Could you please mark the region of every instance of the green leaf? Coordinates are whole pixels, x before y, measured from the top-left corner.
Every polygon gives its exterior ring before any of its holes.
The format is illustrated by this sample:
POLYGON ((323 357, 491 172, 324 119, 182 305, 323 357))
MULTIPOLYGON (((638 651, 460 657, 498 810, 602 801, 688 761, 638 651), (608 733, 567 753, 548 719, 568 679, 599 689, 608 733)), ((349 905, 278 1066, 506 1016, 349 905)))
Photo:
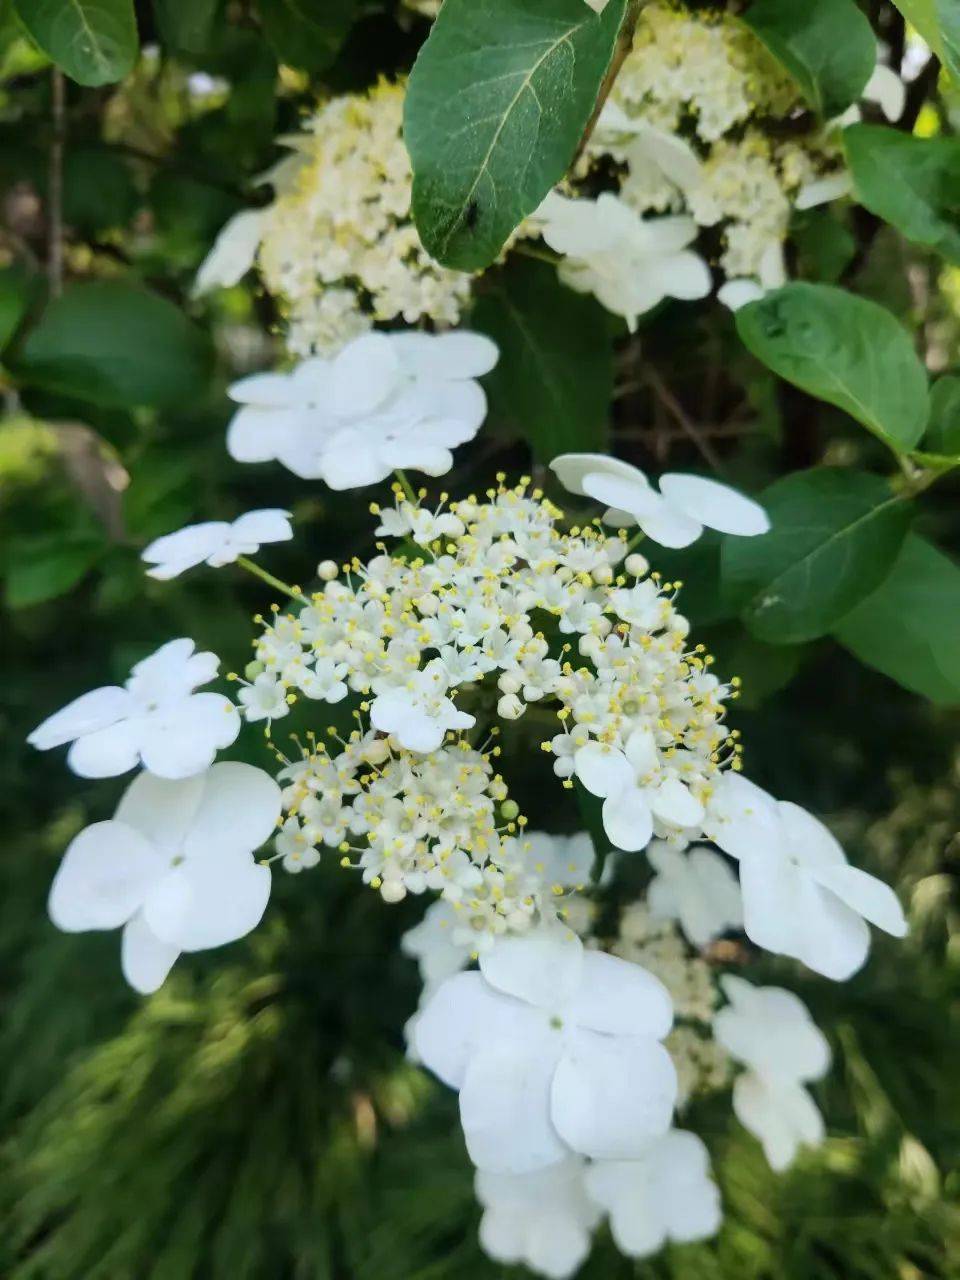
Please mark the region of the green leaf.
POLYGON ((500 361, 488 380, 495 408, 515 423, 539 460, 545 463, 561 452, 605 450, 613 385, 613 355, 603 310, 592 297, 575 293, 561 285, 551 264, 523 259, 489 280, 492 286, 477 302, 472 319, 475 328, 490 335, 500 348, 500 361))
POLYGON ((919 535, 909 534, 891 572, 881 586, 846 617, 835 631, 836 638, 865 664, 875 668, 907 688, 940 704, 955 705, 960 703, 960 566, 919 535))
POLYGON ((769 644, 759 640, 737 624, 711 629, 708 638, 708 646, 716 661, 716 669, 726 679, 736 676, 742 680, 737 709, 752 710, 760 707, 773 695, 789 684, 797 673, 806 650, 803 646, 769 644))
POLYGON ((130 222, 140 203, 129 163, 119 154, 106 148, 72 147, 66 151, 63 174, 63 207, 65 222, 83 232, 92 234, 125 226, 130 222))
POLYGON ((205 51, 211 39, 222 0, 153 0, 154 15, 164 44, 173 51, 198 54, 205 51))
POLYGON ((614 50, 627 0, 610 0, 601 16, 578 0, 445 0, 411 74, 405 105, 405 137, 414 170, 412 206, 417 228, 426 249, 443 265, 468 270, 482 269, 494 260, 513 229, 536 208, 567 169, 591 115, 614 50))
POLYGON ((64 594, 80 581, 96 563, 105 548, 104 540, 82 535, 72 539, 62 533, 19 539, 10 549, 5 596, 8 607, 16 609, 39 604, 64 594))
POLYGON ((865 207, 900 230, 908 239, 937 251, 951 263, 960 264, 960 139, 944 136, 922 139, 882 125, 855 124, 844 131, 843 139, 858 198, 865 207))
POLYGON ((765 491, 761 499, 773 525, 767 534, 749 538, 727 537, 721 558, 724 589, 740 602, 743 621, 756 638, 776 644, 796 643, 824 635, 883 581, 895 561, 911 518, 908 503, 892 494, 886 482, 875 476, 844 469, 819 468, 782 477, 765 491))
POLYGON ((897 451, 909 450, 921 437, 928 415, 927 377, 905 330, 893 316, 879 305, 830 285, 793 282, 736 312, 737 330, 748 349, 776 373, 812 395, 839 406, 897 451))
POLYGON ((932 454, 955 457, 960 455, 960 377, 947 375, 939 378, 932 386, 930 397, 930 415, 926 433, 923 440, 924 450, 932 454))
POLYGON ((69 77, 82 85, 94 87, 118 81, 132 70, 138 51, 138 37, 132 0, 14 0, 14 7, 24 26, 37 44, 69 77))
POLYGON ((0 268, 0 354, 4 350, 17 331, 29 307, 36 290, 36 280, 25 267, 18 265, 0 268))
POLYGON ((854 236, 832 211, 812 209, 795 213, 791 225, 791 236, 797 251, 797 274, 806 279, 824 283, 832 283, 837 281, 854 257, 857 246, 854 236))
POLYGON ((826 119, 836 116, 858 99, 874 68, 876 60, 876 42, 868 20, 851 0, 755 0, 742 19, 796 80, 809 104, 826 119))
POLYGON ((955 79, 960 78, 960 3, 956 0, 894 0, 896 6, 907 21, 915 28, 955 79))
POLYGON ((16 373, 30 385, 93 402, 106 408, 129 408, 139 406, 176 406, 204 393, 212 362, 207 336, 164 298, 128 283, 114 280, 71 285, 61 297, 50 302, 36 327, 30 332, 19 354, 16 373))
POLYGON ((324 70, 336 56, 357 15, 357 0, 259 0, 264 34, 280 62, 313 72, 324 70))

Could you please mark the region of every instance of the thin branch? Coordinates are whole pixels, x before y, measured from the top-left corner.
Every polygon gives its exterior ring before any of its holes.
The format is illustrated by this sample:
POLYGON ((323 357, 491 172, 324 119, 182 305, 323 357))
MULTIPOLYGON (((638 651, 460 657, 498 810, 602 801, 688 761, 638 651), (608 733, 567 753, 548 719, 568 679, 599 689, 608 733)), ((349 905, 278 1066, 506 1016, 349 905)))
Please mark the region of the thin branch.
POLYGON ((628 0, 628 6, 617 39, 609 66, 600 88, 594 109, 588 121, 573 158, 570 168, 574 168, 585 150, 618 74, 633 45, 633 38, 640 12, 646 0, 628 0))
POLYGON ((51 73, 53 135, 50 147, 47 202, 48 248, 47 270, 50 295, 55 298, 61 295, 63 287, 63 172, 66 118, 65 109, 65 82, 63 74, 57 67, 53 67, 51 73))
POLYGON ((645 368, 645 379, 658 401, 668 412, 695 446, 710 468, 722 475, 723 465, 719 456, 703 435, 676 397, 652 366, 645 368))

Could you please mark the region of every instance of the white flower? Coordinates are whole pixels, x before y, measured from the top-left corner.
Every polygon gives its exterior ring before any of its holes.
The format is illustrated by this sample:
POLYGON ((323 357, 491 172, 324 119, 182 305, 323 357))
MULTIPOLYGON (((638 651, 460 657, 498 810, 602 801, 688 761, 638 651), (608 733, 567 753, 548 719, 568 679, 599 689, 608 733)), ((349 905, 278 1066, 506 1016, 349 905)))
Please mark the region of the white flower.
POLYGON ((596 199, 571 200, 552 192, 532 217, 548 246, 565 256, 559 267, 560 278, 574 290, 593 293, 607 310, 624 317, 632 331, 639 317, 668 297, 689 300, 705 297, 711 291, 712 279, 705 261, 687 247, 698 235, 693 219, 681 216, 644 219, 612 193, 603 193, 596 199))
POLYGON ((719 781, 703 831, 729 855, 739 860, 745 931, 753 943, 769 951, 798 959, 820 974, 840 981, 849 978, 864 964, 869 948, 870 936, 866 921, 899 938, 907 933, 907 922, 894 892, 880 880, 849 865, 841 847, 823 824, 796 804, 778 801, 738 774, 728 773, 719 781))
POLYGON ((903 114, 906 104, 906 85, 899 75, 890 67, 878 62, 861 95, 864 100, 874 103, 880 107, 887 120, 893 123, 899 121, 903 114))
POLYGON ((662 771, 657 748, 650 730, 639 729, 631 733, 623 750, 593 741, 578 749, 574 758, 576 776, 590 794, 603 798, 602 817, 605 832, 616 848, 629 852, 643 849, 652 837, 654 817, 669 825, 683 828, 696 826, 704 817, 703 805, 677 776, 662 771))
POLYGON ((734 312, 748 303, 761 299, 769 291, 780 287, 788 281, 782 241, 776 240, 769 244, 759 260, 757 276, 733 278, 727 280, 717 291, 717 299, 734 312))
POLYGON ((691 945, 703 947, 726 931, 742 926, 742 906, 738 882, 729 867, 719 855, 703 847, 695 847, 685 854, 662 841, 653 841, 646 852, 656 873, 648 889, 648 902, 653 918, 678 920, 691 945))
POLYGON ((250 722, 280 718, 288 714, 289 708, 286 691, 282 683, 269 670, 260 674, 250 683, 241 688, 238 694, 238 701, 242 704, 244 717, 250 722))
POLYGON ((588 1194, 608 1211, 613 1237, 621 1252, 632 1257, 642 1258, 654 1254, 668 1242, 685 1243, 708 1238, 716 1233, 721 1223, 719 1191, 711 1178, 708 1151, 699 1137, 687 1131, 671 1130, 649 1144, 639 1158, 628 1161, 598 1162, 587 1170, 585 1179, 588 1194))
POLYGON ((853 181, 848 171, 842 171, 809 181, 799 189, 794 200, 795 208, 802 211, 814 208, 851 194, 853 190, 853 181))
POLYGON ((451 469, 453 448, 473 438, 486 415, 486 396, 476 379, 494 367, 498 354, 495 345, 483 335, 461 332, 432 335, 410 332, 364 334, 350 342, 333 358, 312 357, 287 374, 260 374, 232 385, 229 395, 242 406, 228 427, 227 446, 232 457, 246 463, 276 459, 304 479, 323 479, 332 489, 342 490, 377 483, 401 467, 437 476, 451 469))
POLYGON ((141 558, 153 566, 147 569, 148 576, 162 580, 168 580, 204 562, 211 567, 220 567, 234 562, 241 556, 254 555, 262 544, 291 540, 293 536, 289 512, 277 509, 265 509, 250 512, 231 522, 206 522, 185 527, 176 532, 156 539, 144 549, 141 558))
POLYGON ((819 1079, 826 1073, 830 1063, 830 1049, 826 1038, 813 1021, 805 1005, 795 994, 779 987, 756 987, 735 975, 725 975, 719 982, 730 1003, 714 1015, 713 1024, 715 1039, 735 1058, 766 1079, 788 1081, 797 1083, 819 1079))
POLYGON ((595 851, 591 837, 586 832, 567 836, 555 835, 539 832, 529 832, 526 837, 528 857, 534 871, 550 886, 558 885, 564 888, 576 888, 589 882, 595 860, 595 851))
POLYGON ((255 862, 251 852, 268 838, 281 812, 279 786, 263 771, 241 763, 219 763, 204 773, 174 782, 143 772, 130 784, 112 820, 93 824, 79 833, 68 847, 51 887, 48 910, 55 925, 68 932, 124 928, 121 960, 126 980, 141 993, 153 992, 162 984, 179 953, 215 948, 244 936, 260 922, 270 894, 270 871, 255 862))
POLYGON ((595 1158, 630 1158, 639 1155, 647 1141, 668 1129, 676 1095, 676 1077, 669 1055, 660 1043, 673 1020, 669 997, 660 983, 643 969, 601 952, 585 952, 577 936, 562 929, 543 930, 520 938, 502 938, 480 957, 481 972, 460 974, 445 981, 424 1011, 415 1031, 420 1060, 460 1094, 460 1114, 469 1155, 478 1167, 495 1173, 524 1173, 555 1163, 572 1151, 595 1158))
POLYGON ((349 670, 349 664, 342 662, 335 662, 329 658, 316 658, 313 668, 307 668, 299 675, 298 686, 307 697, 333 704, 341 701, 348 693, 348 688, 344 680, 349 670))
POLYGON ((219 661, 213 653, 194 653, 194 642, 185 638, 168 642, 153 654, 135 665, 124 687, 106 686, 83 695, 44 721, 27 738, 40 751, 73 742, 66 759, 71 769, 80 776, 95 778, 120 775, 141 763, 152 772, 164 778, 184 778, 210 767, 217 750, 233 744, 241 724, 236 708, 222 694, 193 692, 216 677, 219 661))
POLYGON ((479 1230, 480 1246, 492 1260, 506 1264, 522 1263, 536 1273, 552 1280, 565 1280, 576 1272, 589 1253, 592 1232, 601 1212, 584 1191, 584 1162, 576 1157, 569 1157, 543 1169, 521 1174, 500 1174, 478 1171, 475 1177, 476 1195, 484 1209, 479 1230))
POLYGON ((767 1162, 774 1171, 781 1172, 793 1162, 801 1146, 817 1147, 823 1140, 826 1132, 822 1116, 808 1091, 800 1084, 769 1079, 751 1071, 738 1076, 733 1089, 733 1108, 737 1117, 747 1130, 761 1142, 767 1162))
POLYGON ((604 106, 591 139, 591 146, 599 150, 607 148, 621 150, 629 169, 640 172, 656 169, 668 183, 685 193, 694 190, 702 181, 703 167, 694 149, 678 134, 662 129, 639 117, 630 117, 618 103, 609 98, 604 106))
POLYGON ((253 265, 264 228, 265 215, 263 210, 246 210, 236 215, 226 223, 219 233, 213 246, 198 270, 193 289, 194 295, 198 296, 217 288, 228 287, 236 285, 253 265))
POLYGON ((434 751, 442 744, 447 731, 470 728, 475 722, 475 716, 458 711, 452 700, 446 696, 449 685, 446 669, 441 661, 435 659, 411 676, 404 685, 380 692, 371 705, 370 716, 372 725, 382 732, 394 735, 401 746, 411 751, 426 753, 434 751))
POLYGON ((442 899, 431 904, 420 923, 402 935, 401 946, 403 953, 417 960, 421 978, 425 987, 433 991, 446 979, 458 973, 469 963, 470 947, 454 938, 458 923, 458 913, 451 903, 442 899))
POLYGON ((617 459, 597 454, 564 454, 555 459, 550 465, 564 487, 576 494, 589 496, 611 508, 604 515, 605 522, 625 527, 637 524, 648 537, 666 547, 681 548, 691 544, 700 536, 705 526, 724 533, 751 536, 766 533, 771 525, 762 506, 725 485, 702 477, 673 473, 661 475, 658 493, 641 470, 617 459))
POLYGON ((295 874, 318 865, 320 858, 320 852, 309 841, 306 831, 301 828, 299 821, 296 817, 289 817, 284 822, 274 842, 275 851, 282 859, 281 865, 287 872, 295 874))

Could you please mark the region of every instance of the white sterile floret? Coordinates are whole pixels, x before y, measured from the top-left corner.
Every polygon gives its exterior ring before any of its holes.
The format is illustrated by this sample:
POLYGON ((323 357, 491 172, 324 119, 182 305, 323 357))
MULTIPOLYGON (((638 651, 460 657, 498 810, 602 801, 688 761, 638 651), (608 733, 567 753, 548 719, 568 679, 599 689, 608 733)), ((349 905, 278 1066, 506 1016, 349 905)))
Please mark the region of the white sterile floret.
POLYGON ((271 879, 268 869, 255 863, 252 852, 270 836, 280 814, 280 787, 263 771, 241 763, 220 763, 203 773, 177 782, 141 773, 127 789, 113 819, 86 827, 69 845, 50 890, 49 909, 54 925, 69 932, 123 928, 122 965, 127 982, 144 994, 160 987, 179 954, 221 946, 246 935, 259 923, 268 901, 271 879))
POLYGON ((624 317, 630 329, 635 329, 639 317, 668 297, 689 300, 705 297, 713 287, 710 272, 704 260, 687 247, 697 236, 696 224, 688 217, 643 218, 614 195, 606 192, 596 199, 572 200, 553 192, 546 199, 532 217, 532 225, 540 229, 546 244, 564 256, 559 267, 560 279, 577 291, 593 293, 605 308, 624 317))
POLYGON ((603 1161, 593 1164, 585 1174, 587 1193, 609 1213, 612 1234, 620 1250, 628 1256, 640 1258, 652 1255, 668 1242, 685 1243, 709 1238, 718 1231, 722 1219, 719 1192, 710 1175, 709 1155, 701 1139, 692 1133, 675 1129, 652 1141, 638 1158, 630 1161, 603 1161))
POLYGON ((198 297, 215 289, 235 286, 253 266, 264 228, 264 215, 262 210, 246 210, 237 214, 224 225, 198 271, 192 292, 198 297))
POLYGON ((730 1003, 714 1016, 714 1035, 730 1054, 750 1069, 735 1081, 733 1100, 735 1113, 747 1129, 761 1141, 768 1163, 777 1171, 789 1166, 801 1145, 817 1146, 825 1134, 821 1115, 803 1084, 822 1078, 830 1064, 830 1050, 826 1039, 813 1022, 803 1002, 792 993, 778 987, 755 988, 744 980, 728 974, 720 983, 730 1003))
POLYGON ((400 941, 403 953, 417 960, 423 987, 432 994, 441 982, 461 971, 470 961, 470 945, 459 939, 458 924, 458 912, 450 902, 440 899, 429 906, 420 923, 404 933, 400 941))
POLYGON ((334 358, 313 357, 287 373, 258 374, 233 384, 228 394, 242 406, 229 425, 226 444, 232 457, 241 462, 278 461, 303 479, 323 479, 332 489, 343 490, 378 483, 397 469, 414 469, 434 476, 444 474, 452 465, 452 449, 472 439, 486 416, 486 397, 477 379, 495 366, 497 347, 483 335, 461 332, 438 335, 398 332, 365 334, 351 341, 334 358))
POLYGON ((862 966, 869 952, 870 936, 867 921, 898 938, 906 934, 908 925, 894 891, 876 877, 850 866, 840 845, 822 823, 797 805, 778 801, 740 775, 728 774, 721 779, 712 798, 704 831, 722 850, 738 860, 746 932, 751 941, 769 951, 801 960, 812 970, 839 981, 849 978, 862 966))
POLYGON ((743 915, 739 883, 729 867, 719 855, 703 847, 695 847, 684 853, 662 841, 653 841, 647 849, 647 856, 656 873, 648 889, 648 901, 653 917, 677 920, 691 944, 702 948, 726 931, 742 927, 743 915))
POLYGON ((543 1169, 521 1174, 509 1174, 478 1171, 475 1177, 475 1192, 484 1210, 479 1229, 479 1240, 484 1252, 494 1261, 509 1265, 519 1263, 549 1280, 565 1280, 574 1275, 589 1253, 592 1231, 601 1216, 600 1210, 584 1190, 584 1161, 570 1156, 543 1169))
POLYGON ((660 1042, 670 1029, 672 1014, 669 997, 660 983, 642 969, 605 953, 585 952, 577 936, 555 926, 500 941, 480 956, 480 973, 460 974, 446 981, 426 1007, 416 1027, 416 1044, 422 1062, 460 1095, 460 1114, 468 1151, 477 1167, 495 1173, 526 1173, 552 1164, 573 1152, 597 1158, 620 1159, 639 1156, 648 1140, 668 1130, 676 1095, 676 1077, 670 1058, 660 1042))
POLYGON ((140 555, 150 566, 147 575, 161 580, 168 580, 202 563, 215 568, 236 562, 239 557, 254 555, 263 544, 291 540, 293 535, 289 512, 277 509, 264 509, 247 513, 232 522, 214 521, 188 526, 151 542, 140 555))
POLYGON ((769 518, 759 504, 720 482, 691 475, 669 473, 660 477, 658 492, 640 469, 606 455, 594 454, 566 454, 554 459, 550 466, 565 487, 575 494, 590 496, 610 508, 604 516, 605 522, 625 527, 637 524, 648 537, 664 546, 681 549, 697 540, 706 526, 724 533, 755 537, 770 530, 769 518))
POLYGON ((195 653, 193 641, 185 638, 168 642, 153 654, 135 665, 124 687, 108 686, 84 694, 44 721, 27 738, 40 751, 71 743, 66 762, 75 773, 92 779, 123 774, 141 763, 152 772, 164 778, 184 778, 210 767, 218 750, 232 744, 239 732, 240 718, 234 705, 221 694, 194 691, 215 678, 220 662, 212 652, 195 653))
POLYGON ((586 832, 573 835, 553 835, 541 832, 530 832, 525 837, 528 857, 534 871, 543 878, 546 883, 564 888, 578 888, 589 882, 596 857, 593 842, 586 832))

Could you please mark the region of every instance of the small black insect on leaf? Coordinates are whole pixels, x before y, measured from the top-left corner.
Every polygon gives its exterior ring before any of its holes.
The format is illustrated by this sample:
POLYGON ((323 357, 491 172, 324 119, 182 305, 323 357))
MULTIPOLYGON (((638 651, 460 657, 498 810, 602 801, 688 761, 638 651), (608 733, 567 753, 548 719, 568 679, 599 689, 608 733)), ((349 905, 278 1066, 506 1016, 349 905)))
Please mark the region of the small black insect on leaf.
POLYGON ((465 211, 464 218, 464 224, 468 229, 473 230, 476 226, 479 219, 480 209, 479 203, 475 199, 470 201, 465 211))

